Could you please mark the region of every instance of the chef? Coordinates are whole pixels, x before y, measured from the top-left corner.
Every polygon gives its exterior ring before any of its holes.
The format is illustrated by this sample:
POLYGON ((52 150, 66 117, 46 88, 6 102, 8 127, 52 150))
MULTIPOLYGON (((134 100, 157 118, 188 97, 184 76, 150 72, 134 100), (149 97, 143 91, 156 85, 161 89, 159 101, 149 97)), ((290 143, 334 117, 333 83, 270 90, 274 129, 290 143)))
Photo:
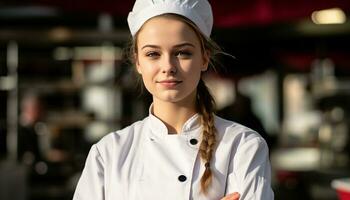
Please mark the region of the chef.
POLYGON ((272 200, 274 196, 271 186, 271 172, 269 160, 269 151, 266 143, 262 137, 254 131, 237 123, 223 119, 215 115, 215 103, 201 76, 209 69, 212 58, 222 51, 210 38, 213 20, 211 7, 207 0, 136 0, 133 8, 128 17, 128 23, 133 38, 131 42, 130 57, 135 66, 135 70, 142 80, 143 84, 153 98, 153 102, 150 106, 149 114, 145 119, 138 121, 123 129, 108 134, 91 147, 85 166, 75 191, 73 200, 134 200, 138 199, 157 200, 234 200, 240 199, 251 200, 272 200))

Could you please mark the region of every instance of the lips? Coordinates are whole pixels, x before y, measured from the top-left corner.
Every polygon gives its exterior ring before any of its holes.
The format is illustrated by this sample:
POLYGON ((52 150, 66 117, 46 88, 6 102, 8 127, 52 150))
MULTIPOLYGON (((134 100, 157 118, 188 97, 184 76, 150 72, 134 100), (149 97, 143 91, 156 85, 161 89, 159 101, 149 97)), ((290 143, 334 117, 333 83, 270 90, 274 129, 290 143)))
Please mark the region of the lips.
POLYGON ((172 79, 170 80, 166 80, 158 81, 156 82, 166 87, 172 87, 177 85, 183 82, 178 80, 172 79))

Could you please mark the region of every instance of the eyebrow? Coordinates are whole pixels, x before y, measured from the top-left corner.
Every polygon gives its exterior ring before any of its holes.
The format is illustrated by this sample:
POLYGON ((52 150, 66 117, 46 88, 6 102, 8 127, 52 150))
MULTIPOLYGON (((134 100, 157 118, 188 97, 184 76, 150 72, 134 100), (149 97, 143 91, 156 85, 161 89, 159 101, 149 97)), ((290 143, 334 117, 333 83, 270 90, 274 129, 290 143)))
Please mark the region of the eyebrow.
MULTIPOLYGON (((181 43, 174 46, 176 48, 182 47, 185 46, 190 46, 195 47, 192 43, 186 42, 185 43, 181 43)), ((141 49, 148 48, 146 47, 152 48, 156 48, 160 49, 160 47, 156 45, 146 45, 141 48, 141 49)))

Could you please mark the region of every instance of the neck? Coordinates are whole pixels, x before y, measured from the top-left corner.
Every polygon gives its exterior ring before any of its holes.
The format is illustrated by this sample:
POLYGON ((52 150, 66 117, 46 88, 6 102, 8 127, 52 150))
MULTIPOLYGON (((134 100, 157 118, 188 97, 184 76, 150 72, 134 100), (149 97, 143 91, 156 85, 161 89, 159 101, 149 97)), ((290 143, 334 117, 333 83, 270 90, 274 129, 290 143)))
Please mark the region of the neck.
POLYGON ((153 114, 159 118, 166 125, 168 129, 168 133, 177 133, 177 134, 181 133, 184 123, 195 114, 196 114, 195 103, 195 99, 191 102, 181 103, 175 102, 177 103, 160 101, 154 98, 153 103, 153 111, 152 109, 153 114))

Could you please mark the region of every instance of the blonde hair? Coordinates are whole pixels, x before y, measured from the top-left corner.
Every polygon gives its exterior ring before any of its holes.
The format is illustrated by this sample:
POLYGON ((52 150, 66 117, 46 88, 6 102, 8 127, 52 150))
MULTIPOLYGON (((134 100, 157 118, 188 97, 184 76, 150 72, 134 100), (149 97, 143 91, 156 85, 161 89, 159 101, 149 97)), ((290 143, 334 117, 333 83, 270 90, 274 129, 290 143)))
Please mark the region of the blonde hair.
MULTIPOLYGON (((211 162, 216 145, 216 135, 217 131, 215 127, 214 120, 215 102, 207 87, 201 78, 197 86, 196 105, 196 109, 200 116, 200 121, 203 126, 202 133, 202 140, 200 144, 199 151, 200 157, 205 166, 205 170, 203 175, 201 178, 201 191, 205 194, 207 194, 208 189, 212 181, 212 171, 210 162, 211 162)), ((203 55, 206 53, 209 54, 210 60, 209 64, 213 67, 214 56, 217 54, 222 52, 219 46, 214 42, 202 34, 198 27, 194 23, 188 19, 180 15, 174 14, 164 14, 160 16, 174 18, 182 21, 189 25, 195 32, 200 40, 201 48, 203 55)), ((134 65, 135 63, 135 54, 137 54, 137 37, 139 32, 142 28, 135 34, 129 46, 129 58, 134 65)))

